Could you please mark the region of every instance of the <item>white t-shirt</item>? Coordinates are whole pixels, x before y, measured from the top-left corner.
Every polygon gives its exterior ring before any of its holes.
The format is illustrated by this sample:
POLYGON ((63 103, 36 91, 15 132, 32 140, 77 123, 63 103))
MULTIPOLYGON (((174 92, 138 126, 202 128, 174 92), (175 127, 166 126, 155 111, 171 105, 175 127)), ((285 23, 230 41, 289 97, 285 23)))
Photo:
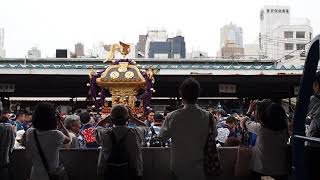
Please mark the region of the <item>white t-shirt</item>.
MULTIPOLYGON (((64 139, 64 134, 58 130, 38 131, 37 129, 37 133, 40 145, 44 153, 45 157, 47 160, 50 171, 52 171, 56 170, 59 166, 59 147, 60 149, 63 145, 64 139)), ((27 143, 26 148, 29 154, 31 154, 32 160, 32 168, 30 178, 32 180, 49 180, 47 173, 42 162, 41 157, 37 148, 36 143, 34 137, 34 133, 32 133, 36 130, 34 128, 30 128, 27 132, 27 143)))

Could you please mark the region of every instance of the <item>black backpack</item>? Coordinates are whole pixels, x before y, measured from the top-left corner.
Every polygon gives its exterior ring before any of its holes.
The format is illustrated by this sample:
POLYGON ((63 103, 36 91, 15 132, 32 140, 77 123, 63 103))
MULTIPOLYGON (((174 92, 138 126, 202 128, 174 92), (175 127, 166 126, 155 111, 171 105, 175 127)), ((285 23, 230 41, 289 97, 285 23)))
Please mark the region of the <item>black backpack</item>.
POLYGON ((125 143, 126 138, 129 132, 129 129, 126 134, 118 141, 116 141, 116 137, 113 131, 111 131, 110 135, 112 143, 112 148, 110 153, 107 159, 106 167, 105 180, 129 180, 136 179, 136 171, 134 168, 130 167, 130 156, 125 143))

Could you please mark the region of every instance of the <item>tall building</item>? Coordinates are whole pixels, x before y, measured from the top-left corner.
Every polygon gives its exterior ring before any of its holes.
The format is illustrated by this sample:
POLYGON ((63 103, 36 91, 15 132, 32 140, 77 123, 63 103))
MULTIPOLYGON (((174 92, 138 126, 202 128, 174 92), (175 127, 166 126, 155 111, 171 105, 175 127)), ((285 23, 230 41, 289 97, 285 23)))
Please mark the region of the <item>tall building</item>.
POLYGON ((171 38, 170 37, 167 41, 171 43, 171 58, 177 59, 181 58, 185 58, 186 56, 186 49, 185 40, 183 36, 179 35, 178 36, 171 38))
POLYGON ((309 20, 305 18, 299 19, 291 19, 290 15, 291 11, 289 6, 264 6, 260 13, 260 25, 259 44, 261 53, 268 58, 275 60, 279 60, 298 59, 305 59, 305 53, 309 46, 305 45, 312 39, 312 33, 313 31, 309 20))
POLYGON ((146 58, 184 58, 186 57, 186 53, 185 42, 184 37, 180 35, 175 37, 169 38, 168 37, 167 32, 164 30, 155 30, 151 31, 148 31, 146 41, 145 50, 145 54, 144 54, 146 58))
POLYGON ((137 49, 138 53, 141 57, 145 57, 145 48, 147 39, 147 35, 139 35, 139 41, 137 45, 137 49))
POLYGON ((222 48, 228 43, 233 43, 239 48, 243 48, 243 32, 242 28, 237 26, 237 25, 231 23, 228 25, 224 25, 224 26, 220 28, 220 48, 222 48))
POLYGON ((2 49, 4 45, 4 28, 0 28, 0 49, 2 49))
POLYGON ((31 59, 36 59, 41 58, 41 52, 37 47, 33 47, 29 50, 28 51, 27 57, 31 59))
POLYGON ((146 39, 145 48, 145 52, 144 54, 145 58, 150 58, 149 55, 150 48, 151 44, 158 44, 154 42, 161 42, 160 44, 164 42, 166 42, 166 41, 168 37, 166 30, 151 30, 147 32, 146 39))
POLYGON ((4 49, 0 49, 0 58, 5 58, 6 54, 4 49))
POLYGON ((70 58, 71 56, 71 54, 69 50, 67 49, 56 49, 56 58, 70 58))
POLYGON ((80 43, 75 44, 75 53, 76 57, 84 57, 84 45, 83 44, 79 42, 80 43))
POLYGON ((0 58, 5 58, 5 54, 4 43, 4 29, 2 28, 0 28, 0 58))

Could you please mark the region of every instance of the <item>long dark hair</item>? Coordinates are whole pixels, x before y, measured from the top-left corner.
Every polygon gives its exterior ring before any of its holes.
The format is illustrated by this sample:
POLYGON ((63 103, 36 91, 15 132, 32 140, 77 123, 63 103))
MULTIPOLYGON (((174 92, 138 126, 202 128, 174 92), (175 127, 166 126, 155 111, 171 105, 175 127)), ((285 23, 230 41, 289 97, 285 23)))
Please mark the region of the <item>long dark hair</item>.
POLYGON ((261 121, 264 127, 274 131, 280 131, 286 129, 287 129, 288 124, 287 123, 287 117, 285 111, 281 105, 280 103, 272 103, 265 109, 264 114, 261 118, 261 121))
POLYGON ((53 105, 49 103, 41 103, 37 104, 34 110, 33 116, 32 117, 32 121, 33 127, 40 131, 53 130, 57 128, 57 122, 56 113, 53 105))

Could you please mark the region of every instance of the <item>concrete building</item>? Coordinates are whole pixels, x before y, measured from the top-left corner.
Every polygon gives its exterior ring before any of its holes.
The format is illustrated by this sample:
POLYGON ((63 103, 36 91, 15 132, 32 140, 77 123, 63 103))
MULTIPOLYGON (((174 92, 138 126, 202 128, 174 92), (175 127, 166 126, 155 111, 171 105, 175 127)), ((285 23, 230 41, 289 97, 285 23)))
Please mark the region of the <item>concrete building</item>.
POLYGON ((41 57, 41 52, 37 47, 33 47, 29 50, 28 51, 27 57, 31 59, 40 59, 41 57))
MULTIPOLYGON (((144 54, 145 58, 149 58, 150 44, 155 44, 154 46, 158 46, 156 44, 158 44, 157 42, 162 42, 160 43, 161 44, 167 40, 168 36, 166 30, 151 30, 147 32, 146 39, 145 48, 145 52, 144 54)), ((164 46, 163 48, 165 48, 164 46)))
POLYGON ((259 47, 259 44, 244 44, 244 58, 247 59, 259 59, 264 58, 261 55, 259 47))
POLYGON ((76 57, 84 57, 85 56, 84 53, 84 45, 83 44, 79 42, 80 43, 75 44, 75 53, 76 57))
POLYGON ((5 58, 5 54, 4 43, 4 28, 0 28, 0 58, 5 58))
POLYGON ((0 28, 0 49, 2 49, 4 45, 4 28, 0 28))
POLYGON ((93 46, 93 47, 90 53, 90 56, 94 58, 106 58, 106 57, 108 50, 105 49, 105 44, 103 42, 99 42, 97 46, 96 44, 94 45, 93 46))
POLYGON ((207 52, 199 51, 193 51, 189 53, 188 52, 186 58, 207 58, 208 57, 208 53, 207 52))
POLYGON ((6 53, 4 49, 0 49, 0 58, 5 58, 6 57, 6 53))
POLYGON ((226 45, 221 48, 221 57, 224 58, 229 58, 234 59, 232 58, 238 59, 242 58, 244 54, 244 48, 238 47, 239 46, 235 43, 231 41, 232 42, 227 42, 226 45))
POLYGON ((145 47, 145 58, 184 58, 186 57, 186 53, 185 42, 184 37, 180 35, 170 38, 168 38, 167 32, 164 30, 154 30, 152 31, 148 31, 147 36, 145 47))
POLYGON ((56 49, 56 58, 70 58, 71 56, 71 54, 69 50, 67 49, 56 49))
POLYGON ((290 19, 290 6, 264 6, 260 13, 260 27, 259 44, 262 55, 275 60, 280 60, 299 59, 304 60, 305 53, 309 46, 305 45, 312 39, 312 33, 313 31, 309 20, 305 18, 299 19, 290 19))
POLYGON ((138 57, 140 56, 141 57, 145 57, 145 48, 147 39, 147 35, 139 35, 139 41, 137 45, 138 57))
POLYGON ((220 48, 223 48, 227 43, 228 42, 234 43, 237 46, 235 47, 243 48, 243 32, 242 28, 234 24, 230 23, 229 25, 224 25, 224 26, 220 28, 220 48))

